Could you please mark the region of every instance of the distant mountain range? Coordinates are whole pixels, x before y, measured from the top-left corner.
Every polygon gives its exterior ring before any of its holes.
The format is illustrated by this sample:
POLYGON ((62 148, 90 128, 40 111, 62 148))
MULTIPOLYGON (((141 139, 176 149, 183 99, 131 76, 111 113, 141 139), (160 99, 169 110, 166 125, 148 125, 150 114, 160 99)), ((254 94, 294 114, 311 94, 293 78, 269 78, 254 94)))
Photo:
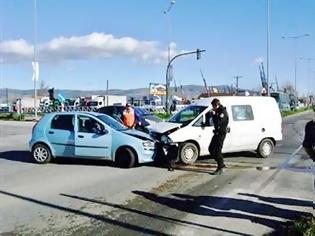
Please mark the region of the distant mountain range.
MULTIPOLYGON (((34 95, 34 90, 29 90, 31 89, 26 90, 8 89, 2 88, 0 91, 0 103, 6 102, 7 94, 9 101, 15 101, 16 98, 31 97, 34 95)), ((72 98, 88 96, 95 95, 106 95, 106 90, 83 90, 55 89, 55 97, 57 97, 58 93, 62 93, 65 98, 72 98)), ((185 96, 187 99, 196 98, 202 93, 205 93, 206 91, 204 86, 196 85, 184 85, 181 92, 181 88, 177 88, 177 93, 172 86, 172 94, 176 93, 175 94, 179 96, 185 96)), ((149 96, 149 88, 138 88, 136 89, 129 89, 125 90, 119 89, 112 89, 108 91, 109 95, 125 95, 128 97, 141 98, 144 96, 149 96)), ((49 96, 47 89, 38 89, 38 94, 41 96, 49 96)), ((216 87, 219 91, 223 91, 229 86, 221 85, 216 87)))

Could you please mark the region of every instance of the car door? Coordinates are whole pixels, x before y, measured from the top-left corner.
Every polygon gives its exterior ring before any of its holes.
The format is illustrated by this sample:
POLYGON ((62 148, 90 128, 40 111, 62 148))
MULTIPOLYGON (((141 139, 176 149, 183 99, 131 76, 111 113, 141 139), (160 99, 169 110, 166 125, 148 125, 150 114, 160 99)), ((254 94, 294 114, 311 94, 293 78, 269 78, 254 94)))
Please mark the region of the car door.
MULTIPOLYGON (((209 151, 208 149, 213 136, 214 125, 211 116, 210 111, 209 111, 197 120, 197 122, 193 124, 192 129, 190 133, 194 133, 197 134, 197 140, 195 140, 199 143, 200 147, 200 154, 201 156, 205 155, 209 155, 209 151)), ((229 152, 229 148, 231 143, 231 136, 229 132, 228 132, 224 141, 222 152, 229 152)))
POLYGON ((53 149, 56 156, 66 156, 70 157, 74 156, 74 115, 72 114, 56 114, 52 119, 50 123, 50 127, 47 128, 45 132, 46 132, 46 136, 53 149))
POLYGON ((109 127, 90 116, 86 115, 77 115, 76 122, 75 145, 75 155, 79 157, 90 158, 111 159, 111 153, 112 139, 110 127, 109 127), (101 133, 100 130, 106 131, 101 133))

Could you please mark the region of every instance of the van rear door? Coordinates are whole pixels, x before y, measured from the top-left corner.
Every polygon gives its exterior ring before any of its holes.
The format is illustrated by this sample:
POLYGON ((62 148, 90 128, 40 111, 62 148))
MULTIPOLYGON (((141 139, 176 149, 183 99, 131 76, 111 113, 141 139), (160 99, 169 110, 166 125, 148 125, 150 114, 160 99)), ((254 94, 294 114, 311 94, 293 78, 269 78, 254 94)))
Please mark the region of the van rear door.
POLYGON ((230 134, 232 138, 231 152, 239 151, 252 150, 256 150, 257 146, 261 139, 260 132, 261 134, 260 128, 256 121, 257 118, 254 117, 253 109, 251 105, 245 105, 233 105, 230 107, 231 111, 230 122, 230 128, 231 126, 230 134))

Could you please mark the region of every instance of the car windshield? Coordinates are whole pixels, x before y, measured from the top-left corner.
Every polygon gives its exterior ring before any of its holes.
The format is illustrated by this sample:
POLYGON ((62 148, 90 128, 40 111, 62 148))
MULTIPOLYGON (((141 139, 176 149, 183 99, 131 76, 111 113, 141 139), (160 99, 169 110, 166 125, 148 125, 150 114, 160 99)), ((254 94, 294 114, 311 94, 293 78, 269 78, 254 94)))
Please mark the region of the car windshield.
POLYGON ((106 124, 112 128, 119 131, 126 130, 127 128, 125 126, 118 122, 114 119, 108 116, 104 115, 98 115, 97 118, 98 118, 106 124))
POLYGON ((147 110, 140 108, 135 108, 135 112, 136 114, 141 116, 150 115, 150 111, 149 113, 147 110))
POLYGON ((172 117, 170 118, 169 122, 176 123, 188 123, 193 120, 207 108, 206 106, 202 106, 190 105, 181 111, 177 113, 172 117))

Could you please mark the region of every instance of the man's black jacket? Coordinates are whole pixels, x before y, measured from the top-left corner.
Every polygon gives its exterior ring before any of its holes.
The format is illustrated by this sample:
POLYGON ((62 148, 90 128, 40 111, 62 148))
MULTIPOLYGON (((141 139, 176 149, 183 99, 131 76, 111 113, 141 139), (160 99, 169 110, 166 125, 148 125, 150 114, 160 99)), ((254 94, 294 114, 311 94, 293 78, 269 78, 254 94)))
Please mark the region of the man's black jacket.
POLYGON ((303 143, 303 147, 310 148, 314 148, 315 146, 315 122, 312 120, 307 123, 305 127, 305 137, 303 143))
POLYGON ((212 115, 214 126, 214 134, 226 134, 227 130, 228 122, 229 124, 229 119, 228 114, 225 107, 221 105, 220 105, 213 115, 212 115))

